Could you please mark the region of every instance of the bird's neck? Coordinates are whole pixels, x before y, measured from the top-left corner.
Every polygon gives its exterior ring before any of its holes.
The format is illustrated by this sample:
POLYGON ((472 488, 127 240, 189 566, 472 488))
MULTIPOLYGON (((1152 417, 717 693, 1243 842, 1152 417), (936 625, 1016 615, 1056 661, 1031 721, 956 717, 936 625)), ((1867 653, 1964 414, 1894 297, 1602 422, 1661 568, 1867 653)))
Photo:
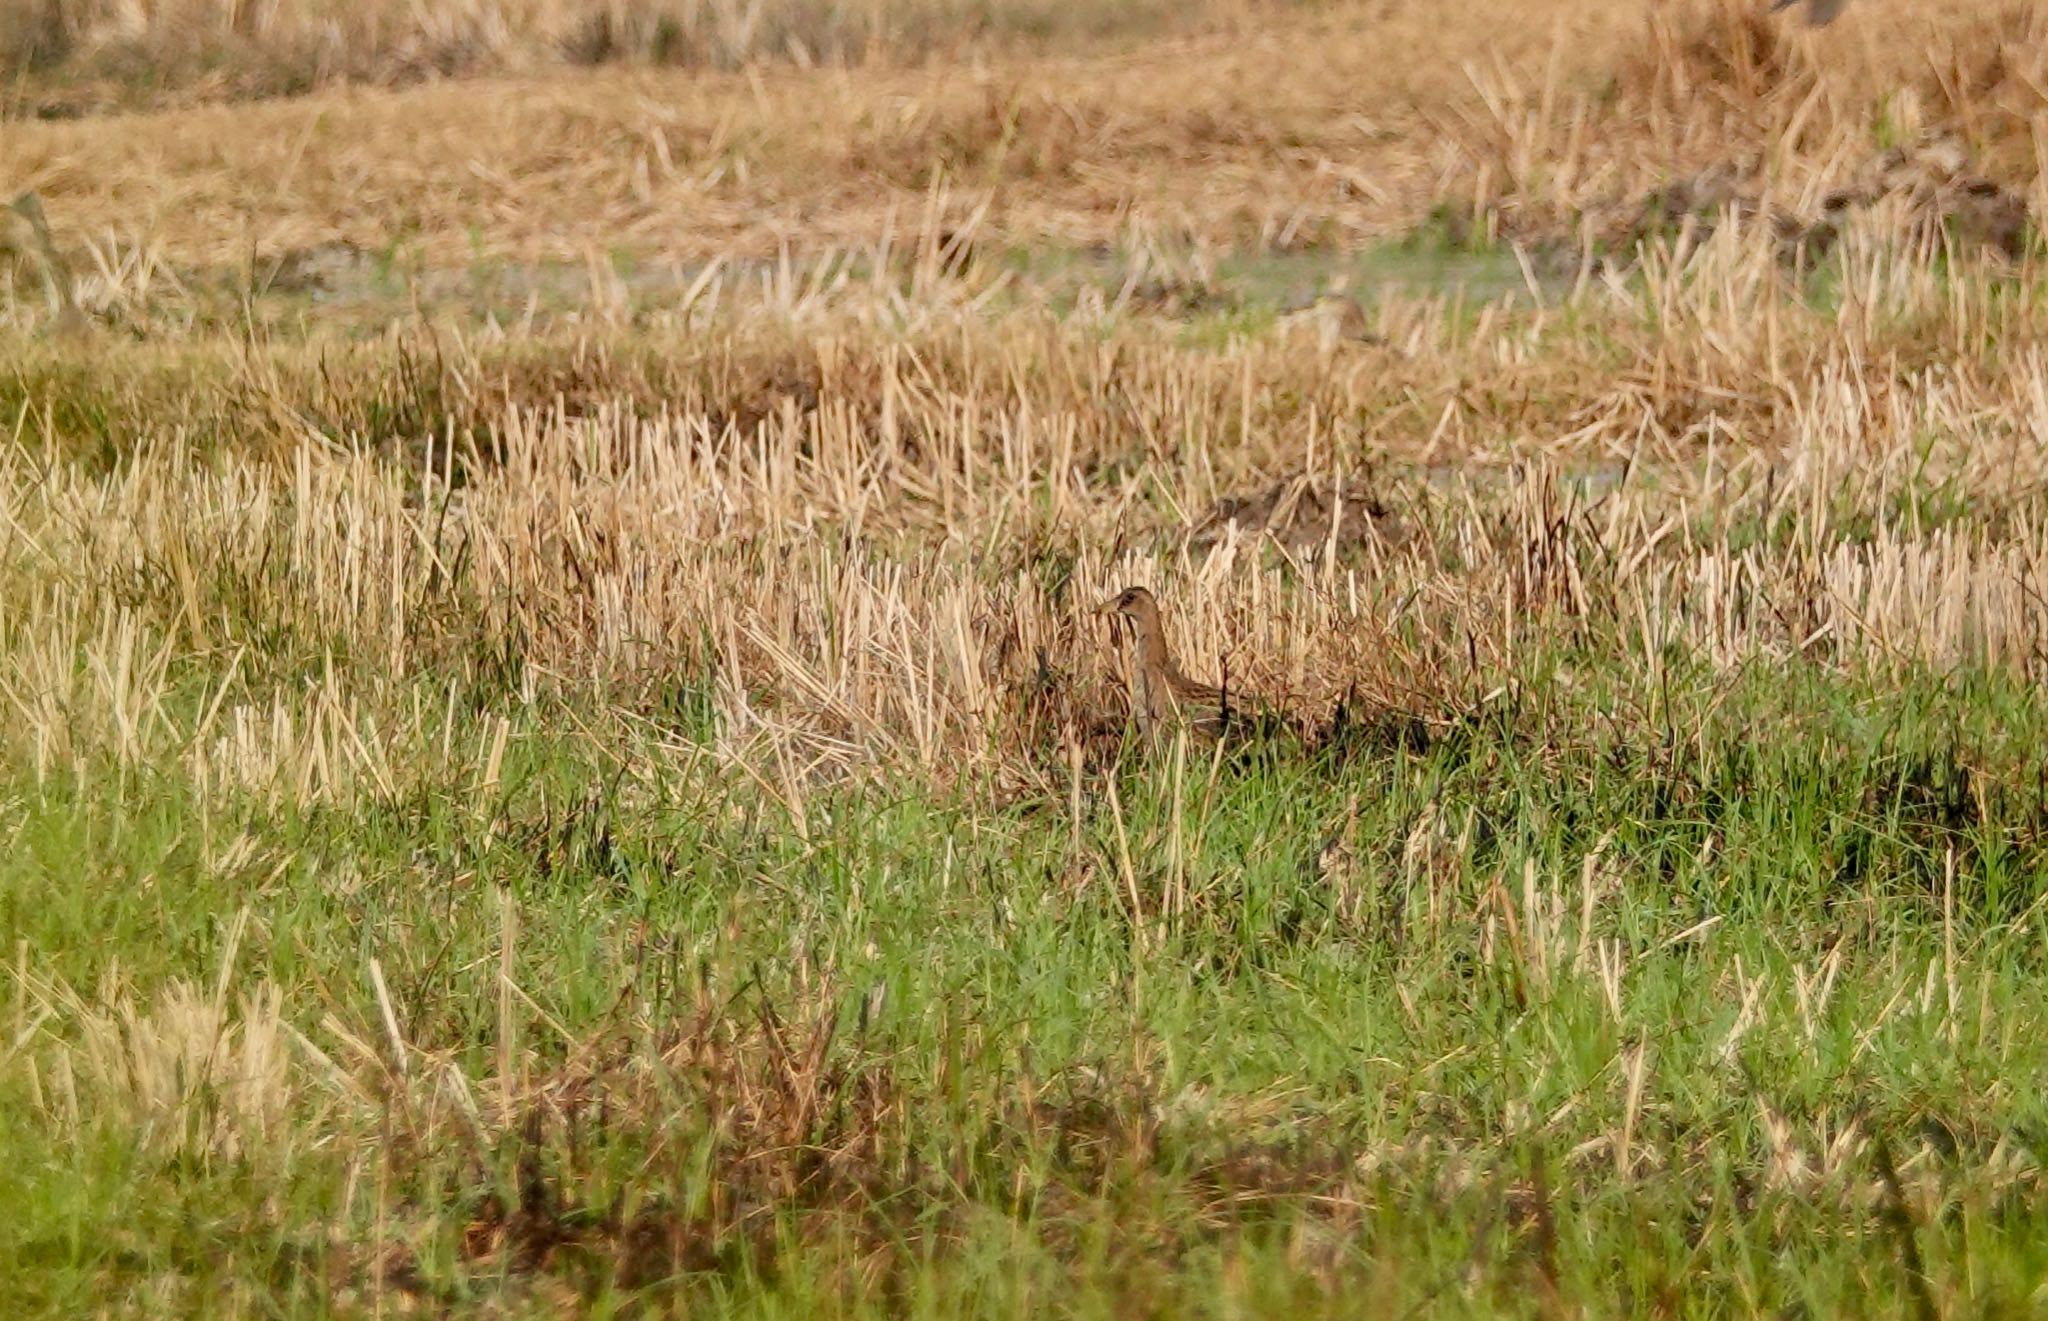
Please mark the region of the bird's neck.
POLYGON ((1175 673, 1175 668, 1168 650, 1163 629, 1157 620, 1141 620, 1136 630, 1141 664, 1147 669, 1169 675, 1175 673))

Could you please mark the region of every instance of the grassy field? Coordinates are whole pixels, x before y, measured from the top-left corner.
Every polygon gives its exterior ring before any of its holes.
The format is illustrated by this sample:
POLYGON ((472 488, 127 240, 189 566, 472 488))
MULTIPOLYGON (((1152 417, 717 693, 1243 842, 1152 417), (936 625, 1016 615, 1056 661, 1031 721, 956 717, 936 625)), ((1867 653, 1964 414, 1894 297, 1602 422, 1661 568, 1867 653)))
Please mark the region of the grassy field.
POLYGON ((2040 248, 2048 11, 1862 0, 1817 34, 1737 4, 1535 3, 1455 20, 1421 2, 1138 5, 1114 23, 1053 3, 590 5, 1 4, 44 24, 9 59, 0 197, 39 192, 85 329, 57 322, 25 238, 0 269, 0 1307, 7 1315, 2022 1316, 2048 1309, 2048 886, 2048 272, 2040 248), (1127 660, 1098 605, 1132 582, 1157 591, 1184 667, 1278 713, 1255 738, 1147 742, 1126 729, 1127 660), (461 56, 403 64, 437 22, 461 56))

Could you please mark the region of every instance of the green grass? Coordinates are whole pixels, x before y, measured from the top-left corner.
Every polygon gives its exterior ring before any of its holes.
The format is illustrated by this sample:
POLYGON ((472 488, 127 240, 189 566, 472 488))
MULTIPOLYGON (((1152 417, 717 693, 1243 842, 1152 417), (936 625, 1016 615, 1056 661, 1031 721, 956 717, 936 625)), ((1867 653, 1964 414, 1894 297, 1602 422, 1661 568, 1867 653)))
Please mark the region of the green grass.
POLYGON ((53 1123, 52 1079, 7 1070, 0 1126, 0 1254, 10 1315, 237 1300, 297 1313, 366 1308, 378 1285, 455 1307, 501 1298, 517 1313, 572 1295, 605 1312, 666 1296, 716 1314, 1349 1314, 1363 1290, 1390 1310, 1884 1313, 1913 1305, 1902 1241, 1915 1242, 1933 1295, 2001 1315, 2028 1309, 2046 1256, 2030 1151, 2048 1117, 2028 1079, 2048 1066, 2037 888, 2048 808, 2030 792, 1970 793, 1986 765, 2003 785, 2042 783, 2040 699, 1994 679, 1861 683, 1818 669, 1751 675, 1723 694, 1694 674, 1658 720, 1601 733, 1597 657, 1573 656, 1576 698, 1532 676, 1520 703, 1426 748, 1333 761, 1270 747, 1216 764, 1127 757, 1086 792, 1077 837, 1061 801, 992 809, 924 791, 840 790, 810 799, 803 835, 766 794, 700 765, 632 781, 569 712, 517 708, 500 791, 480 797, 456 774, 301 812, 199 797, 179 775, 141 770, 5 786, 0 933, 41 983, 148 987, 220 976, 238 910, 250 914, 229 982, 274 981, 292 1022, 314 1040, 385 1041, 369 963, 380 965, 416 1076, 383 1106, 298 1094, 327 1123, 269 1148, 167 1155, 122 1122, 53 1123), (514 1123, 490 1138, 424 1080, 430 1060, 489 1101, 508 1044, 526 1078, 514 1123), (1355 798, 1354 863, 1339 877, 1319 873, 1315 850, 1355 798), (517 915, 510 974, 535 1003, 500 1009, 507 906, 517 915), (1887 1192, 1876 1142, 1906 1168, 1899 1198, 1887 1192))

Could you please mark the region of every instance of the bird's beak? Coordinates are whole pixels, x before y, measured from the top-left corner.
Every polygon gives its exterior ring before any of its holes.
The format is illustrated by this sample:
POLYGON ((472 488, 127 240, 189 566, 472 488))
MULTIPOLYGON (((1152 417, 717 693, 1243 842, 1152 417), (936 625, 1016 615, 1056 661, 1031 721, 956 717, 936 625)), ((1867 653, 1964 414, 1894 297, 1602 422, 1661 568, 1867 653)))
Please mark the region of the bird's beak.
POLYGON ((1101 615, 1110 615, 1117 612, 1118 598, 1112 598, 1097 606, 1094 613, 1101 615))

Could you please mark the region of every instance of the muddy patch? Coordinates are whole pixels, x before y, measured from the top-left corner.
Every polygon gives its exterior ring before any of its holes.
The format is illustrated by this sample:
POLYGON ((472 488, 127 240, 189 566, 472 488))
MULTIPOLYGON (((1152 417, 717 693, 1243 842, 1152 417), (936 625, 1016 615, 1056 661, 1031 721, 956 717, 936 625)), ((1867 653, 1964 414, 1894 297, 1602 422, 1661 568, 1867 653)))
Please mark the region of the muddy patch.
POLYGON ((1332 549, 1340 558, 1371 546, 1383 546, 1401 539, 1401 522, 1362 477, 1338 479, 1296 476, 1255 491, 1221 499, 1189 535, 1189 546, 1199 550, 1211 547, 1230 535, 1271 539, 1291 556, 1310 556, 1332 549))

